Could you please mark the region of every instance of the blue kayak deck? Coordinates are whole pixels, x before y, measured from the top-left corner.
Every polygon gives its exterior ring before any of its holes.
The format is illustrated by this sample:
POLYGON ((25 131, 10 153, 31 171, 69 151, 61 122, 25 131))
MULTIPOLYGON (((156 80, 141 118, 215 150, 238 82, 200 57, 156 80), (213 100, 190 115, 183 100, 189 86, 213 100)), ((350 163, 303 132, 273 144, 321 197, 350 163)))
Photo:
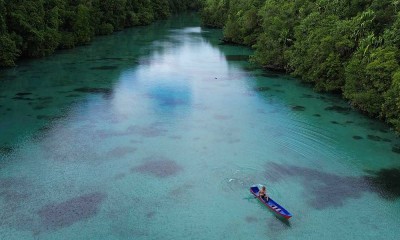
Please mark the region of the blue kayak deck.
POLYGON ((268 196, 268 201, 264 198, 259 197, 259 193, 260 189, 258 185, 255 185, 250 188, 250 192, 256 197, 264 204, 268 207, 273 211, 281 216, 282 216, 287 219, 288 219, 293 216, 290 213, 284 208, 269 197, 268 196))

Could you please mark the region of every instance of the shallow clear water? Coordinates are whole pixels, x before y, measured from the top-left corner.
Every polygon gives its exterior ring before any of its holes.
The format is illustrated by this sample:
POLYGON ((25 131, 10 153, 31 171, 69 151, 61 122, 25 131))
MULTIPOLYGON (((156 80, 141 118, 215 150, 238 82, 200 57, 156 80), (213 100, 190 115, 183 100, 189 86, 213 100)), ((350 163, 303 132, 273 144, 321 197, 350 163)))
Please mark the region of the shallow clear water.
POLYGON ((264 72, 245 62, 251 50, 237 46, 219 45, 221 30, 202 29, 196 16, 185 15, 146 27, 130 29, 110 36, 97 38, 92 45, 60 52, 48 58, 21 62, 18 67, 0 73, 0 239, 279 239, 396 239, 400 234, 400 141, 385 125, 362 116, 348 108, 345 102, 334 96, 319 94, 287 76, 264 72), (288 222, 281 220, 250 195, 249 188, 254 183, 266 184, 269 195, 294 215, 288 222))

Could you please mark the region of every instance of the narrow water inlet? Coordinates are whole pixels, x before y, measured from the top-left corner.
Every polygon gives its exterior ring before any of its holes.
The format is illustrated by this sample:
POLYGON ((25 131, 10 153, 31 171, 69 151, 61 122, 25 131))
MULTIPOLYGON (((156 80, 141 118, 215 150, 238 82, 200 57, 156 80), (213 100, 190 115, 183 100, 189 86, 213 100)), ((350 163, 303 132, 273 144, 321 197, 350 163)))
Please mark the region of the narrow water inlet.
POLYGON ((0 239, 53 239, 57 238, 80 239, 187 239, 189 235, 201 239, 251 239, 255 238, 272 239, 346 239, 350 236, 355 239, 381 238, 394 240, 399 234, 400 193, 397 185, 400 166, 399 139, 383 124, 360 115, 339 98, 316 93, 289 76, 266 72, 246 61, 253 52, 245 47, 220 45, 221 30, 201 28, 198 16, 189 14, 161 21, 147 27, 134 28, 96 39, 91 45, 61 52, 44 59, 23 62, 15 68, 1 72, 4 81, 0 82, 0 239), (294 215, 288 222, 280 221, 266 208, 250 197, 249 186, 259 183, 266 184, 270 196, 294 215))

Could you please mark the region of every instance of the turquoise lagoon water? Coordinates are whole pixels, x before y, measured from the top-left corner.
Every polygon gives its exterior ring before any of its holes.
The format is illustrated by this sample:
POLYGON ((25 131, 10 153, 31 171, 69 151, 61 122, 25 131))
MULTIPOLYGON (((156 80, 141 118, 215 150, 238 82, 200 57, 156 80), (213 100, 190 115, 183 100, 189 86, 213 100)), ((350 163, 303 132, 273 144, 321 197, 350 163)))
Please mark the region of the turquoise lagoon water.
POLYGON ((348 107, 346 103, 335 96, 319 94, 290 77, 262 71, 246 62, 251 51, 243 47, 220 45, 221 31, 201 28, 197 16, 185 15, 144 27, 126 30, 110 36, 97 38, 91 45, 61 52, 47 58, 20 62, 15 68, 0 72, 0 239, 397 239, 400 234, 400 153, 400 142, 387 126, 362 116, 348 107), (255 183, 266 184, 269 195, 294 215, 289 221, 283 221, 252 197, 248 188, 255 183))

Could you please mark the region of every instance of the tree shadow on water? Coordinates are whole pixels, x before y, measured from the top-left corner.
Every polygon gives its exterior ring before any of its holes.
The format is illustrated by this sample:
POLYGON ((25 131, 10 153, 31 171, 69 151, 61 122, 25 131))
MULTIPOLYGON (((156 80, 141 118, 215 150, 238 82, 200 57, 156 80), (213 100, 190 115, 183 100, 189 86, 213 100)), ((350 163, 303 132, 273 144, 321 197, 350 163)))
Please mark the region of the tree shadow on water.
POLYGON ((266 166, 265 174, 270 182, 276 182, 289 177, 297 177, 301 182, 304 188, 305 200, 311 207, 318 209, 323 209, 331 207, 342 207, 347 199, 357 199, 361 197, 364 192, 374 192, 387 200, 394 200, 400 197, 400 169, 396 168, 390 169, 384 169, 377 171, 368 171, 369 175, 359 177, 351 176, 343 176, 314 169, 290 165, 286 165, 271 163, 266 166))
POLYGON ((376 192, 382 197, 388 200, 394 201, 400 197, 400 168, 393 168, 389 169, 382 169, 378 171, 365 171, 373 176, 365 176, 366 181, 368 181, 375 192, 376 192))

